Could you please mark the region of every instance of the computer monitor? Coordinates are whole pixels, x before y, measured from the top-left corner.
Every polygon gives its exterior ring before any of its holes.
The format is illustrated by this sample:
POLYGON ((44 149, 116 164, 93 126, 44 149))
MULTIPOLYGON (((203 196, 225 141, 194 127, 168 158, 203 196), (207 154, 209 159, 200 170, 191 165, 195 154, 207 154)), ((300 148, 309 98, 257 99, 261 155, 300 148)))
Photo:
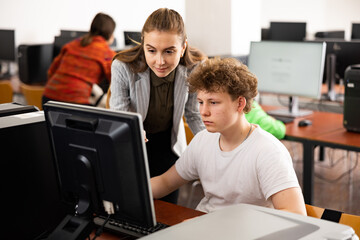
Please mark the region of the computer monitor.
POLYGON ((10 71, 10 62, 14 61, 16 60, 15 37, 15 30, 10 30, 0 29, 0 79, 3 79, 8 78, 11 76, 10 71), (6 64, 5 70, 1 70, 6 64))
POLYGON ((55 36, 54 38, 53 53, 52 57, 53 59, 58 56, 63 46, 73 40, 79 37, 65 36, 55 36))
POLYGON ((360 23, 352 23, 352 28, 351 39, 360 39, 360 23))
POLYGON ((305 39, 306 35, 306 22, 270 22, 270 36, 269 40, 280 41, 302 41, 305 39))
POLYGON ((125 46, 134 45, 135 45, 134 41, 140 43, 141 43, 141 32, 133 31, 124 31, 125 46))
POLYGON ((94 214, 107 216, 104 208, 103 201, 111 202, 115 212, 111 218, 123 221, 143 227, 152 227, 156 225, 152 194, 150 186, 148 164, 141 115, 134 113, 124 112, 81 105, 50 101, 44 105, 45 116, 52 145, 62 195, 66 200, 75 202, 78 206, 76 214, 90 223, 94 214))
POLYGON ((315 34, 315 38, 328 39, 345 39, 345 31, 341 30, 337 31, 324 31, 316 32, 315 34))
MULTIPOLYGON (((63 46, 71 41, 81 37, 88 33, 87 32, 75 31, 61 30, 61 34, 60 36, 56 36, 54 37, 53 56, 53 60, 59 54, 63 46)), ((112 44, 109 46, 114 50, 115 50, 117 46, 117 41, 115 37, 114 40, 112 44)))
POLYGON ((325 77, 328 88, 327 98, 332 101, 336 100, 338 96, 336 95, 335 90, 335 84, 339 84, 343 80, 346 68, 351 65, 360 64, 360 41, 338 41, 326 40, 326 45, 327 43, 326 54, 325 77))
POLYGON ((88 31, 84 31, 72 30, 65 30, 61 29, 60 32, 60 36, 65 37, 69 37, 76 38, 81 37, 88 33, 88 31))
POLYGON ((264 92, 292 96, 292 102, 290 102, 289 109, 281 109, 280 111, 270 112, 270 114, 277 115, 282 115, 296 117, 311 114, 311 111, 299 110, 298 105, 298 97, 303 97, 315 99, 319 99, 321 95, 321 89, 325 57, 326 43, 310 42, 294 42, 272 41, 262 41, 260 42, 251 42, 250 51, 248 62, 248 68, 258 77, 258 88, 259 92, 264 92))

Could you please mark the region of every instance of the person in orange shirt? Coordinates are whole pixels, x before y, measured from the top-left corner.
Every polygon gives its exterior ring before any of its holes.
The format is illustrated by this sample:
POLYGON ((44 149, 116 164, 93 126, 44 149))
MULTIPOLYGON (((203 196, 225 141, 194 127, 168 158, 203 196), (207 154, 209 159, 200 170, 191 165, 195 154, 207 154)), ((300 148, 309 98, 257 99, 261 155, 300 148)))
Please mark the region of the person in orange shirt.
POLYGON ((50 100, 90 105, 89 99, 91 95, 92 88, 94 84, 98 84, 105 79, 110 83, 111 75, 111 66, 112 60, 116 53, 110 47, 114 39, 113 33, 117 24, 110 16, 103 13, 98 13, 94 18, 91 24, 90 31, 84 36, 74 40, 64 45, 59 54, 52 63, 48 71, 48 80, 46 84, 42 100, 43 105, 50 100))

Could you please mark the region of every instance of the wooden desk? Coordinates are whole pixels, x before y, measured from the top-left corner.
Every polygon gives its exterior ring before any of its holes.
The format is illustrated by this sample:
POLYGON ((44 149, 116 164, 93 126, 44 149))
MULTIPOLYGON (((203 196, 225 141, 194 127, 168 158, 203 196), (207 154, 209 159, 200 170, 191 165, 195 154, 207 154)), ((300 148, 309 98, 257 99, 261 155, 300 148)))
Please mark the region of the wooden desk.
MULTIPOLYGON (((154 200, 154 204, 156 217, 157 221, 171 226, 181 222, 188 219, 203 215, 206 213, 195 210, 170 203, 158 200, 154 200)), ((126 240, 133 239, 137 239, 126 235, 116 235, 108 232, 104 232, 96 239, 103 240, 113 240, 126 239, 126 240)), ((94 234, 92 234, 91 239, 93 238, 94 234)))
POLYGON ((315 143, 314 140, 318 137, 328 133, 331 133, 343 128, 342 122, 343 116, 342 114, 333 113, 325 112, 318 112, 314 111, 312 115, 295 119, 294 122, 290 123, 286 125, 286 133, 285 140, 296 141, 301 142, 303 146, 303 191, 305 203, 309 204, 313 204, 313 193, 314 171, 314 148, 319 145, 326 146, 319 142, 315 143), (312 125, 304 127, 299 127, 298 125, 299 121, 306 118, 312 121, 312 125))
MULTIPOLYGON (((312 204, 313 200, 314 165, 314 147, 319 146, 337 148, 347 150, 360 152, 360 134, 358 133, 348 132, 343 126, 343 114, 324 112, 320 112, 314 111, 312 115, 294 119, 294 122, 286 124, 286 133, 285 140, 296 141, 303 143, 303 191, 305 203, 312 204), (308 119, 312 121, 312 125, 304 127, 299 127, 298 124, 301 119, 308 119)), ((279 107, 263 106, 265 111, 279 107)))
POLYGON ((360 133, 350 132, 345 129, 346 128, 341 128, 341 129, 318 136, 313 139, 314 141, 318 141, 327 146, 335 148, 339 148, 352 151, 356 151, 359 152, 360 150, 360 133))

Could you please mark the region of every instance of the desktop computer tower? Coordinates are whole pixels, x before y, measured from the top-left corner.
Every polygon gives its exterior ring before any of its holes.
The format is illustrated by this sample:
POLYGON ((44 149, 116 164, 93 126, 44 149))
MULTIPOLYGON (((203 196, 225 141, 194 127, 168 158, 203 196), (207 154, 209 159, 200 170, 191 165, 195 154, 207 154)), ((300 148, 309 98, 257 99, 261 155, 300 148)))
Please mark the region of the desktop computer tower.
POLYGON ((347 68, 345 72, 344 78, 345 86, 344 104, 343 115, 344 113, 343 123, 344 127, 349 131, 360 132, 360 108, 359 110, 360 102, 360 64, 356 65, 352 65, 347 68))
POLYGON ((22 82, 28 84, 45 84, 47 80, 47 73, 50 66, 52 62, 53 50, 53 44, 44 44, 24 45, 25 44, 18 46, 18 59, 19 77, 22 82))
POLYGON ((18 114, 30 112, 39 111, 39 109, 35 106, 28 105, 24 105, 14 102, 10 102, 12 103, 6 103, 0 104, 0 117, 3 117, 18 114))
POLYGON ((44 114, 42 111, 36 111, 19 114, 16 114, 0 117, 0 135, 1 157, 0 165, 1 213, 2 223, 0 239, 44 239, 48 234, 52 232, 67 214, 72 213, 73 206, 67 205, 61 200, 55 167, 50 145, 44 114))

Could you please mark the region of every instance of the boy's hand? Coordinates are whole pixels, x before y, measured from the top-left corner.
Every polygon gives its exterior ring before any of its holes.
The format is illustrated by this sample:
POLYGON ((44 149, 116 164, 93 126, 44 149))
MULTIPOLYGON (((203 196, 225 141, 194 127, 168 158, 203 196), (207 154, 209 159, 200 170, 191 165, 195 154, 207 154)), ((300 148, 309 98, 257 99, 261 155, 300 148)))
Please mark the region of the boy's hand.
POLYGON ((148 142, 148 139, 146 137, 146 131, 144 129, 144 136, 145 142, 148 142))

